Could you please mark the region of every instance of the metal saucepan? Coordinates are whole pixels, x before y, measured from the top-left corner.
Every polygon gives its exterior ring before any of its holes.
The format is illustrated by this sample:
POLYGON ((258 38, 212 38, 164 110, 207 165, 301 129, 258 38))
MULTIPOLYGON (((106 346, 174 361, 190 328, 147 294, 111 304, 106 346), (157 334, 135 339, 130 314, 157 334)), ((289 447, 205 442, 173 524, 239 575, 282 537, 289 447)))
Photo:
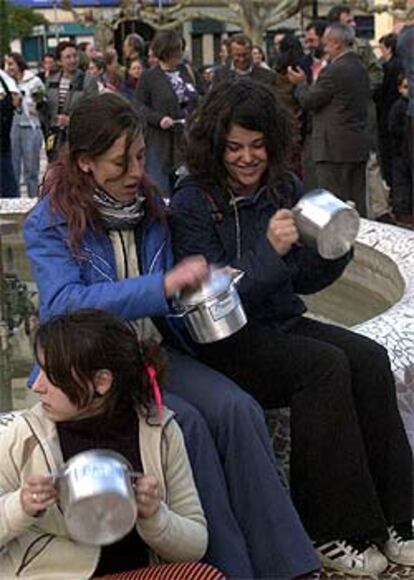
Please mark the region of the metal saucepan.
POLYGON ((233 274, 225 270, 211 269, 209 276, 197 290, 183 292, 176 300, 176 313, 171 316, 183 317, 186 327, 194 341, 198 343, 212 343, 223 339, 233 334, 239 330, 246 324, 247 320, 236 286, 245 273, 237 271, 233 274))
POLYGON ((107 545, 117 541, 129 533, 137 520, 137 504, 131 480, 131 466, 121 454, 108 450, 90 450, 76 455, 69 460, 57 479, 60 501, 64 517, 70 536, 80 542, 93 545, 107 545))
POLYGON ((322 189, 317 189, 309 192, 302 197, 292 210, 301 239, 305 245, 316 247, 319 254, 326 259, 336 259, 347 253, 353 245, 359 230, 360 220, 358 212, 352 207, 338 198, 329 191, 322 189))

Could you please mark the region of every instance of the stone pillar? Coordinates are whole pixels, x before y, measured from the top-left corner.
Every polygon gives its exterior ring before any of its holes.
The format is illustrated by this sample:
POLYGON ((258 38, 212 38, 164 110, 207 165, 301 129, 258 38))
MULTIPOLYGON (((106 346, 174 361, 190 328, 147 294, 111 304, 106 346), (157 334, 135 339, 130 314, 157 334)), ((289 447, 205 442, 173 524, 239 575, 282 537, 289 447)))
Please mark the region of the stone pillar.
POLYGON ((202 48, 203 60, 203 64, 210 64, 214 63, 214 34, 204 34, 202 38, 202 48))

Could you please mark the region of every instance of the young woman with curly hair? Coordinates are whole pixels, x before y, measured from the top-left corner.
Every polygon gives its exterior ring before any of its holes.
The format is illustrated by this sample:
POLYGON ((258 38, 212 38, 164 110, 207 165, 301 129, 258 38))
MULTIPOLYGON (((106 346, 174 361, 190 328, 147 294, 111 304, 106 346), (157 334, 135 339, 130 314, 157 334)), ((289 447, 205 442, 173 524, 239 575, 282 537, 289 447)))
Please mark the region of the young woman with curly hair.
MULTIPOLYGON (((239 288, 248 319, 248 324, 229 338, 207 345, 192 344, 196 355, 206 363, 232 378, 266 409, 290 406, 292 442, 290 480, 292 497, 307 531, 316 543, 323 563, 353 575, 379 574, 387 567, 387 560, 414 567, 414 542, 412 530, 412 453, 397 406, 394 380, 386 350, 373 341, 348 330, 305 317, 306 308, 299 295, 317 292, 338 278, 352 258, 351 252, 336 260, 324 260, 315 250, 301 244, 291 208, 302 194, 301 184, 295 176, 287 171, 285 162, 290 144, 290 127, 286 113, 269 87, 246 80, 219 85, 210 92, 189 124, 187 159, 190 175, 182 180, 172 200, 173 247, 178 260, 192 254, 201 254, 211 263, 239 269, 245 272, 239 288), (382 550, 372 544, 377 541, 382 550)), ((189 401, 197 406, 198 392, 189 401)))

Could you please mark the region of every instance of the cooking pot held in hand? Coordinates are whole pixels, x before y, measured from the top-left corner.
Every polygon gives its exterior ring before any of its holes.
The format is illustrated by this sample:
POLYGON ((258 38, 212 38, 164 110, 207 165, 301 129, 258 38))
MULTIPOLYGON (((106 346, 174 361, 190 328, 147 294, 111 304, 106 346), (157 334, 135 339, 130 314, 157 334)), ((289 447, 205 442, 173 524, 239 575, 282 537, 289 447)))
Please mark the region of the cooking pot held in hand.
POLYGON ((91 450, 74 455, 67 463, 62 473, 58 476, 57 483, 59 491, 60 502, 68 531, 73 539, 86 544, 97 545, 107 545, 117 541, 129 533, 137 519, 137 504, 131 481, 131 466, 121 454, 108 450, 91 450))
POLYGON ((316 247, 319 254, 326 259, 336 259, 347 253, 354 243, 358 233, 360 221, 359 215, 355 209, 342 201, 330 192, 323 189, 317 189, 309 192, 303 196, 292 210, 301 239, 305 245, 316 247))
POLYGON ((197 290, 183 292, 176 301, 177 312, 174 316, 183 317, 186 327, 194 341, 200 343, 211 343, 224 339, 238 331, 246 324, 247 320, 236 286, 244 274, 243 272, 232 274, 224 269, 211 270, 209 276, 197 290))

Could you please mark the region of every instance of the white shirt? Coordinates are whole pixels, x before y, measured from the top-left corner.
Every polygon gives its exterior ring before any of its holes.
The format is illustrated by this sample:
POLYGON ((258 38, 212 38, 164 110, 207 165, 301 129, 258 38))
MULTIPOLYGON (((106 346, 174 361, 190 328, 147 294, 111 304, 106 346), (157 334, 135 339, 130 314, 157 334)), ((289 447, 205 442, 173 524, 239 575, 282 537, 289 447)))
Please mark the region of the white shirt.
MULTIPOLYGON (((16 83, 14 79, 7 74, 6 72, 1 69, 0 70, 0 76, 4 82, 11 93, 15 93, 19 94, 19 90, 16 83)), ((2 84, 0 82, 0 95, 5 94, 5 90, 2 84)))

